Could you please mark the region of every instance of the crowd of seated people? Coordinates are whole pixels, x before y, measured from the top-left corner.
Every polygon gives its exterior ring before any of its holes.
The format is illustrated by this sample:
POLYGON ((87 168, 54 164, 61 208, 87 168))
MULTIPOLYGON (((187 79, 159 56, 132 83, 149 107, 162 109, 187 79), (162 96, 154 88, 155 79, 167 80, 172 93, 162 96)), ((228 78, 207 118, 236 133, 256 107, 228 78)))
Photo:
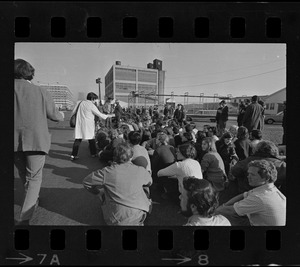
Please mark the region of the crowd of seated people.
POLYGON ((194 123, 189 123, 184 120, 180 124, 175 118, 163 116, 159 113, 151 117, 147 111, 143 111, 145 116, 127 116, 125 123, 134 123, 133 128, 122 125, 118 128, 100 132, 96 139, 99 151, 98 155, 100 160, 107 163, 107 167, 91 174, 83 180, 86 189, 100 197, 102 207, 105 212, 107 223, 115 225, 143 225, 146 216, 151 216, 151 197, 155 189, 162 201, 169 201, 180 208, 182 214, 189 217, 187 225, 281 225, 285 223, 284 219, 278 218, 279 214, 285 218, 286 168, 286 158, 279 155, 278 147, 272 142, 262 139, 262 134, 260 130, 253 130, 249 133, 247 128, 233 125, 218 137, 216 126, 204 125, 202 129, 198 129, 194 123), (261 211, 259 207, 253 207, 249 203, 270 207, 268 211, 261 211), (143 201, 143 205, 133 205, 134 199, 143 201), (116 217, 118 221, 113 220, 114 213, 117 213, 116 217), (131 190, 130 196, 125 190, 131 190), (118 184, 118 179, 124 180, 118 184), (137 185, 136 180, 141 179, 137 185), (131 219, 125 216, 133 216, 131 219), (259 198, 260 204, 256 203, 259 198), (126 206, 123 211, 122 205, 126 206), (272 207, 276 204, 277 208, 272 207))

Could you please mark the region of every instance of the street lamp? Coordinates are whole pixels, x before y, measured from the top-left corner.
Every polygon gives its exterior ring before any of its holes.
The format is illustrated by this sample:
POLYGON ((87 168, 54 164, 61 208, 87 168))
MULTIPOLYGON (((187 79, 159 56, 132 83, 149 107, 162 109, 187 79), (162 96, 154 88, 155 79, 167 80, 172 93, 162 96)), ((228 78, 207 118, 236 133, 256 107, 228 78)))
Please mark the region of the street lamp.
POLYGON ((97 78, 96 81, 96 82, 99 86, 99 101, 100 99, 99 103, 100 101, 100 106, 102 106, 101 97, 101 90, 100 85, 102 82, 101 83, 101 78, 97 78))

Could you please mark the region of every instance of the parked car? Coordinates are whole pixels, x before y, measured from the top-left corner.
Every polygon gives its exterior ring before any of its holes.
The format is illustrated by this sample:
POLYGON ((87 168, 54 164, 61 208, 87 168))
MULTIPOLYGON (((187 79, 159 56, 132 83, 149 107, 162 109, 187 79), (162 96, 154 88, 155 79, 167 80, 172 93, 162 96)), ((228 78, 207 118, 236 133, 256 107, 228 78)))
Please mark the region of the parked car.
POLYGON ((264 120, 266 124, 281 123, 282 123, 283 119, 283 111, 282 111, 278 113, 273 115, 265 115, 265 116, 264 120))
POLYGON ((186 120, 189 121, 197 121, 205 119, 209 119, 211 122, 215 122, 216 112, 218 111, 214 110, 198 110, 193 113, 187 113, 186 116, 186 120))

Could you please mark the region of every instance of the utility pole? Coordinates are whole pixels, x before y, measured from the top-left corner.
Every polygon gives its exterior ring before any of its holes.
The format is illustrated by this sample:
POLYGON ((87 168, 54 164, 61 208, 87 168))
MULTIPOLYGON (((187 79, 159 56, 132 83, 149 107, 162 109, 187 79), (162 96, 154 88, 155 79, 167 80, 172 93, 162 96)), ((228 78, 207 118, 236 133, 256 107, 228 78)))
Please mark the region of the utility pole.
POLYGON ((100 99, 99 103, 101 107, 102 106, 101 97, 101 89, 100 85, 102 82, 101 83, 101 78, 97 78, 96 81, 96 82, 99 86, 99 101, 100 99))

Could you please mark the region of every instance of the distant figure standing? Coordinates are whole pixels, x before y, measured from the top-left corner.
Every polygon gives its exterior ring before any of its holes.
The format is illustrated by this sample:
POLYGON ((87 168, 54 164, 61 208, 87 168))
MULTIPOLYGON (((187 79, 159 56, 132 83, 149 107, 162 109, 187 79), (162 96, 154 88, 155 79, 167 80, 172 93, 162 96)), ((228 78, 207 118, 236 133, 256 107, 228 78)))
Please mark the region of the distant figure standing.
POLYGON ((239 105, 238 115, 237 118, 237 122, 239 127, 242 126, 242 123, 244 115, 246 110, 246 106, 244 102, 245 101, 241 101, 239 105))
POLYGON ((225 100, 222 100, 219 104, 219 108, 217 109, 216 120, 218 135, 219 137, 222 136, 225 131, 226 125, 227 120, 228 122, 228 107, 226 104, 225 100))
POLYGON ((283 119, 282 124, 283 130, 282 145, 286 145, 286 101, 284 101, 284 106, 283 115, 283 119))
MULTIPOLYGON (((104 114, 111 114, 112 112, 111 102, 111 98, 109 97, 104 104, 102 109, 104 114)), ((111 117, 107 117, 107 119, 105 121, 105 127, 107 128, 111 128, 111 117)))
POLYGON ((178 103, 177 108, 174 113, 174 118, 179 125, 181 128, 182 126, 182 125, 185 115, 183 109, 183 107, 180 103, 179 105, 178 103))
POLYGON ((63 113, 58 111, 50 94, 45 90, 38 86, 31 83, 34 75, 35 71, 31 64, 21 59, 16 59, 14 63, 14 140, 14 164, 16 167, 23 184, 24 196, 20 214, 19 225, 28 225, 31 218, 38 203, 39 194, 42 181, 42 172, 45 162, 46 155, 49 151, 51 143, 51 136, 48 130, 47 118, 53 121, 63 121, 64 118, 63 113))
POLYGON ((116 105, 114 111, 116 122, 116 127, 119 128, 120 124, 121 117, 123 113, 122 107, 120 105, 119 100, 115 100, 116 105))
POLYGON ((246 109, 243 120, 243 126, 245 126, 248 130, 248 132, 250 132, 254 129, 262 130, 263 124, 263 107, 258 103, 259 97, 256 95, 255 94, 252 98, 252 102, 246 109))

